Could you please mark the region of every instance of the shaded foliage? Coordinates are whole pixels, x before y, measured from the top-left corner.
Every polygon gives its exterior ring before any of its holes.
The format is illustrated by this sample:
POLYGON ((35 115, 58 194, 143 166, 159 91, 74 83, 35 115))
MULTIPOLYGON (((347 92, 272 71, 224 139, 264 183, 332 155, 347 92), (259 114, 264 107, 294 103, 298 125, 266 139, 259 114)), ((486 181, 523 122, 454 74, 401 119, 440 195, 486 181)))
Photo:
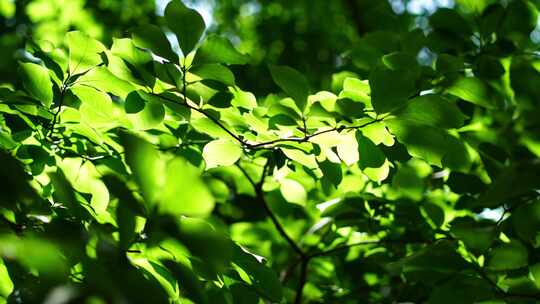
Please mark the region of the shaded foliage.
POLYGON ((3 51, 10 55, 20 46, 15 61, 0 65, 5 83, 0 89, 0 303, 537 303, 540 299, 540 167, 539 106, 540 60, 537 45, 531 37, 538 20, 536 1, 457 1, 456 6, 418 16, 381 1, 280 1, 258 6, 258 2, 225 1, 215 5, 215 24, 208 28, 200 13, 177 0, 168 3, 163 18, 155 15, 153 1, 1 1, 3 51), (47 15, 60 4, 78 14, 71 22, 57 24, 65 15, 47 15), (137 8, 113 22, 108 16, 129 7, 137 8), (20 24, 27 24, 28 36, 13 33, 20 24), (246 16, 246 5, 256 5, 246 16))

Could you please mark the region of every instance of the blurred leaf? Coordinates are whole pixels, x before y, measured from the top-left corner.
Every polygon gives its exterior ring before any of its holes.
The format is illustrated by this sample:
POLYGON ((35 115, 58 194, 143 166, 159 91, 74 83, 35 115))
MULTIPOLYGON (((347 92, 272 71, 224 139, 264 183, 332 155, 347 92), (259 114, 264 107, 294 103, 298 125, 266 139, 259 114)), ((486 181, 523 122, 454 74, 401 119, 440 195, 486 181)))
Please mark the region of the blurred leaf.
POLYGON ((181 296, 187 297, 191 299, 196 303, 200 303, 202 304, 207 303, 206 296, 204 292, 202 283, 199 280, 193 271, 188 267, 180 262, 176 262, 171 260, 162 261, 169 270, 170 270, 177 280, 181 291, 181 296))
POLYGON ((509 243, 504 243, 494 248, 489 252, 487 262, 487 267, 492 270, 499 271, 517 269, 528 265, 528 252, 525 246, 518 241, 514 240, 509 243))
POLYGON ((37 270, 41 274, 49 278, 63 278, 67 276, 68 272, 67 264, 60 251, 55 245, 47 241, 35 238, 18 238, 14 236, 4 235, 0 235, 0 255, 4 258, 14 259, 18 261, 28 268, 37 270))
POLYGON ((167 162, 165 171, 163 172, 165 175, 165 183, 159 188, 162 190, 154 189, 154 192, 158 192, 159 200, 159 204, 158 209, 161 213, 175 215, 177 216, 181 215, 197 217, 206 216, 213 210, 214 204, 214 200, 207 187, 200 178, 197 169, 183 159, 176 158, 167 162))
POLYGON ((469 217, 462 217, 452 220, 450 232, 457 238, 464 242, 468 249, 479 253, 483 253, 491 247, 498 235, 497 228, 494 223, 482 222, 478 222, 469 217))
POLYGON ((134 135, 127 133, 121 133, 121 142, 125 150, 125 154, 126 162, 129 166, 132 172, 134 178, 141 190, 143 196, 149 207, 153 206, 158 195, 163 179, 164 164, 159 154, 150 143, 134 135))

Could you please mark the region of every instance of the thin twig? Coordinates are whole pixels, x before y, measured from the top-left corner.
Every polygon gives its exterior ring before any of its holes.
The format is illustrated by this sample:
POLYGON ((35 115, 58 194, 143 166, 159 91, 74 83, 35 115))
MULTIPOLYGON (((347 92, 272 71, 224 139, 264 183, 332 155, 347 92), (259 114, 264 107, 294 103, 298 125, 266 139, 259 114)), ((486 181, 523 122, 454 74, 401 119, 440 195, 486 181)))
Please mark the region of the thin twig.
POLYGON ((303 260, 306 256, 305 254, 296 243, 288 234, 283 227, 279 221, 277 217, 273 212, 266 201, 264 194, 262 190, 262 187, 258 186, 245 170, 240 165, 236 165, 241 169, 242 174, 249 180, 255 191, 257 199, 261 202, 265 211, 270 218, 274 226, 278 231, 281 236, 285 239, 293 251, 299 255, 303 260))
POLYGON ((65 83, 63 83, 61 88, 60 91, 60 95, 58 108, 56 112, 54 114, 53 119, 49 125, 46 137, 50 137, 54 134, 54 130, 57 122, 58 117, 62 109, 65 94, 66 90, 66 82, 70 79, 68 78, 65 83))
POLYGON ((297 258, 288 266, 286 270, 282 271, 280 275, 280 280, 282 284, 286 283, 287 281, 290 277, 292 273, 296 270, 297 266, 301 263, 302 259, 301 258, 297 258))

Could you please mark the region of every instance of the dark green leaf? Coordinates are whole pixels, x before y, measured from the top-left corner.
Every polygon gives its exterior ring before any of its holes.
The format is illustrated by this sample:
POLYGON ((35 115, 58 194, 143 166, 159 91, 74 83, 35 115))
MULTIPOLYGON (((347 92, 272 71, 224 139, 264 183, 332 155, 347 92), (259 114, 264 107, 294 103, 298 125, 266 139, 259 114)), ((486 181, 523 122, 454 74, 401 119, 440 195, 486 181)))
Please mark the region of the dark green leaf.
POLYGON ((433 94, 428 94, 411 99, 405 107, 397 110, 394 113, 399 119, 408 120, 415 123, 423 124, 443 128, 458 128, 463 125, 465 116, 461 113, 459 109, 455 104, 451 103, 442 96, 433 94))
POLYGON ((250 60, 246 55, 242 54, 236 50, 229 40, 223 37, 215 35, 209 35, 203 42, 197 52, 195 60, 196 62, 205 63, 220 63, 229 65, 234 64, 245 64, 250 60))
POLYGON ((189 53, 190 53, 199 41, 206 27, 205 23, 201 15, 195 10, 189 8, 184 5, 181 0, 172 0, 167 6, 165 10, 165 18, 167 25, 176 36, 180 45, 181 49, 185 57, 189 53))
POLYGON ((379 68, 372 71, 369 77, 369 81, 371 90, 372 105, 377 113, 386 113, 391 111, 404 105, 406 102, 416 91, 415 77, 409 72, 401 70, 394 70, 379 68))
POLYGON ((487 262, 487 267, 493 270, 498 271, 517 269, 528 265, 528 252, 526 247, 522 245, 519 241, 514 240, 509 243, 505 243, 498 246, 491 250, 488 255, 487 262))
POLYGON ((298 108, 303 111, 307 103, 307 99, 309 94, 309 85, 307 80, 301 73, 294 69, 286 66, 270 66, 271 75, 274 81, 285 93, 293 98, 298 108))
POLYGON ((140 26, 133 30, 132 38, 135 45, 141 48, 149 49, 154 53, 159 56, 165 58, 174 63, 178 63, 179 58, 177 54, 173 51, 169 42, 163 31, 158 27, 149 23, 144 25, 140 26))

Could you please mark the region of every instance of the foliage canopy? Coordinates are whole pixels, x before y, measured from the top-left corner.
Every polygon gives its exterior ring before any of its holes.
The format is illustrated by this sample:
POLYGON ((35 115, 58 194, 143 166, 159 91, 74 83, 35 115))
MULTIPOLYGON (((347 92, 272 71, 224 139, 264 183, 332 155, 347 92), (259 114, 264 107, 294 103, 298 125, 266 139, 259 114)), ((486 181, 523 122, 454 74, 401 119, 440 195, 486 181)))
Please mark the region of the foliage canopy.
POLYGON ((3 52, 17 60, 0 59, 1 74, 0 101, 0 303, 398 303, 536 303, 540 302, 540 54, 534 37, 540 4, 536 1, 457 0, 455 6, 421 14, 399 10, 408 1, 280 1, 265 5, 248 1, 224 1, 214 5, 214 25, 207 24, 199 12, 179 0, 169 1, 162 16, 154 14, 154 1, 20 1, 0 0, 3 52), (111 24, 106 17, 127 7, 137 8, 111 24), (342 31, 311 20, 316 17, 343 25, 342 31), (21 37, 13 27, 25 26, 29 34, 21 37))

